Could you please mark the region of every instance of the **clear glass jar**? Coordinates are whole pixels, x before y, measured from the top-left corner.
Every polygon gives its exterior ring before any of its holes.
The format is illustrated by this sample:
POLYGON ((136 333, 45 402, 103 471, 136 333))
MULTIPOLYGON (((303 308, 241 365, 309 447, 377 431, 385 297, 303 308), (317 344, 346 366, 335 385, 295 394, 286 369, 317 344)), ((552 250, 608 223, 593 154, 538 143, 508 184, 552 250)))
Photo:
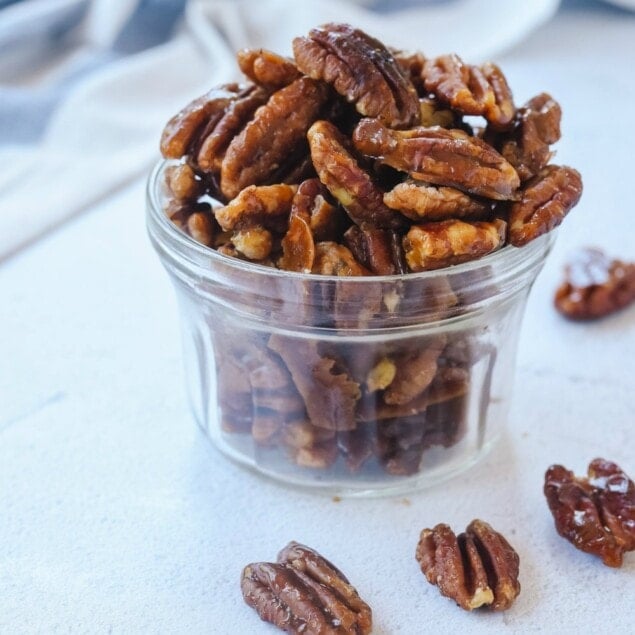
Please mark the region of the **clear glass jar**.
POLYGON ((198 424, 225 455, 259 472, 285 482, 354 496, 402 492, 436 483, 473 465, 494 443, 506 421, 511 397, 518 336, 528 293, 553 243, 553 233, 540 237, 521 249, 508 247, 475 261, 439 270, 402 276, 336 277, 287 272, 224 256, 194 241, 171 222, 164 213, 163 183, 165 164, 160 163, 149 178, 147 221, 150 238, 174 285, 181 312, 187 387, 192 410, 198 424))

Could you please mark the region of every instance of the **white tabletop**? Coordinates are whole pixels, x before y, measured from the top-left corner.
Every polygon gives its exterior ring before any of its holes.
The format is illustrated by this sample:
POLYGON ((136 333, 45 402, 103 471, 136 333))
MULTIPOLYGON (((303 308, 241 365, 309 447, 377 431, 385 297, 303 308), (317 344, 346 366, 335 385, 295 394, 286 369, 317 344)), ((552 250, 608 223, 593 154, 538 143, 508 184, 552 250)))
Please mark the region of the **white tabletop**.
POLYGON ((545 89, 561 102, 565 117, 557 161, 579 168, 586 184, 582 202, 563 225, 555 248, 531 295, 522 332, 513 407, 506 432, 495 450, 477 467, 439 487, 402 498, 334 501, 328 497, 280 487, 232 465, 212 448, 190 419, 183 385, 178 314, 171 287, 145 235, 143 183, 137 183, 0 265, 0 633, 44 632, 273 633, 242 601, 238 584, 241 568, 249 562, 272 559, 291 538, 313 546, 342 568, 374 610, 375 633, 473 632, 632 632, 635 621, 635 553, 627 555, 622 570, 612 570, 558 538, 542 494, 542 478, 547 465, 558 461, 581 473, 596 455, 614 460, 635 476, 633 418, 635 411, 635 307, 594 324, 568 324, 552 311, 551 298, 567 253, 579 245, 598 244, 611 253, 635 259, 633 172, 635 80, 635 15, 589 6, 567 10, 500 61, 520 102, 545 89), (423 527, 446 521, 459 531, 474 517, 483 518, 507 535, 520 554, 522 592, 514 606, 504 614, 464 613, 424 580, 413 557, 418 534, 423 527))

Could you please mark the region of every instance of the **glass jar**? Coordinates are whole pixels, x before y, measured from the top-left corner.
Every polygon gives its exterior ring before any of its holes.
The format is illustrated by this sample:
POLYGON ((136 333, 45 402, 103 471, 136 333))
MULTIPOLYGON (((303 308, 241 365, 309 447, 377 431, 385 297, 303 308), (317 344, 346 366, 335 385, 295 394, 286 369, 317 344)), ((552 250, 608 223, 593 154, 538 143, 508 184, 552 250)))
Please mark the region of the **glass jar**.
POLYGON ((494 443, 506 421, 511 397, 518 336, 528 293, 553 243, 553 233, 540 237, 521 249, 508 246, 484 258, 443 269, 401 276, 333 277, 284 271, 225 256, 194 241, 167 219, 162 187, 165 164, 160 163, 149 178, 147 221, 150 238, 174 285, 181 312, 187 387, 192 411, 199 426, 225 455, 263 474, 285 482, 350 495, 396 493, 433 484, 473 465, 494 443))

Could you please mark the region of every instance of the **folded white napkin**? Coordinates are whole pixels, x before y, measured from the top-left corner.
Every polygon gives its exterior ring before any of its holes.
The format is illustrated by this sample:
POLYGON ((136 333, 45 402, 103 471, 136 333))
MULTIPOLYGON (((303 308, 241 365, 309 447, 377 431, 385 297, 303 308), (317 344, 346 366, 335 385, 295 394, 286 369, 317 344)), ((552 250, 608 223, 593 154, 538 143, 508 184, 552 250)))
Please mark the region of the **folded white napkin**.
MULTIPOLYGON (((170 42, 100 67, 80 82, 53 114, 37 146, 0 145, 0 160, 4 166, 0 174, 0 260, 148 170, 158 156, 158 141, 162 127, 169 117, 189 100, 216 84, 239 78, 233 52, 242 46, 263 47, 289 53, 291 38, 325 21, 351 22, 392 45, 407 49, 419 49, 429 54, 456 51, 472 61, 490 57, 514 44, 531 30, 549 18, 557 8, 558 0, 534 0, 530 3, 511 3, 506 0, 467 0, 427 4, 379 14, 366 7, 337 0, 324 0, 300 3, 287 0, 189 0, 184 27, 170 42)), ((56 4, 66 12, 90 5, 76 37, 76 53, 105 49, 114 41, 137 3, 132 0, 94 0, 56 0, 56 4)), ((24 55, 11 63, 28 65, 33 46, 23 47, 24 55)), ((0 48, 3 36, 15 38, 15 29, 0 29, 0 48)), ((17 4, 9 9, 25 22, 17 4)), ((48 67, 42 81, 47 81, 56 69, 48 67)), ((58 62, 68 65, 74 51, 58 62)), ((23 10, 30 4, 42 6, 41 0, 24 3, 23 10)), ((51 20, 51 10, 40 18, 51 20)))

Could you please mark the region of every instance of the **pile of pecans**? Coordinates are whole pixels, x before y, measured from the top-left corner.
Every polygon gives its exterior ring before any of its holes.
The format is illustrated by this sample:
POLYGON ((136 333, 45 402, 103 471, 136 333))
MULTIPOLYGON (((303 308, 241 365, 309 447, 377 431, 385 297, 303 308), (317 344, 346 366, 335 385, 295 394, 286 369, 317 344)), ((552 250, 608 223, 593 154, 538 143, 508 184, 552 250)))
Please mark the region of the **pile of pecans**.
POLYGON ((582 190, 580 175, 571 167, 550 165, 551 147, 560 137, 560 106, 544 92, 517 109, 504 75, 495 64, 467 65, 456 54, 431 58, 390 49, 366 33, 343 24, 326 24, 293 41, 294 61, 265 50, 244 50, 238 53, 238 65, 251 83, 224 85, 191 102, 167 123, 160 144, 164 157, 181 161, 170 168, 167 181, 170 200, 167 211, 171 219, 198 241, 224 254, 285 270, 330 275, 387 275, 436 269, 478 258, 508 244, 520 247, 557 226, 578 201, 582 190))
MULTIPOLYGON (((284 299, 265 316, 269 323, 287 322, 343 331, 390 323, 391 328, 433 322, 465 313, 472 304, 496 291, 480 272, 454 271, 448 267, 484 256, 508 244, 520 247, 558 225, 581 196, 581 176, 572 168, 549 165, 551 146, 560 136, 560 106, 544 93, 516 109, 506 79, 496 65, 471 66, 452 55, 430 58, 394 50, 350 25, 327 24, 293 40, 294 60, 263 50, 240 50, 237 63, 250 82, 224 85, 191 102, 166 124, 160 150, 170 162, 166 170, 166 214, 192 238, 224 255, 268 267, 307 275, 276 279, 275 297, 284 299), (434 279, 405 274, 447 268, 434 279), (392 276, 392 282, 371 282, 373 275, 392 276), (334 283, 322 276, 347 278, 334 283)), ((459 331, 369 343, 340 342, 244 329, 219 311, 208 318, 215 360, 219 415, 223 432, 239 443, 249 434, 258 463, 284 461, 303 470, 337 470, 342 474, 408 476, 421 472, 423 454, 430 448, 452 448, 466 435, 471 391, 478 392, 486 410, 496 351, 480 332, 459 331)), ((235 271, 236 292, 248 304, 248 273, 235 271)), ((485 416, 479 405, 481 433, 485 416)))

